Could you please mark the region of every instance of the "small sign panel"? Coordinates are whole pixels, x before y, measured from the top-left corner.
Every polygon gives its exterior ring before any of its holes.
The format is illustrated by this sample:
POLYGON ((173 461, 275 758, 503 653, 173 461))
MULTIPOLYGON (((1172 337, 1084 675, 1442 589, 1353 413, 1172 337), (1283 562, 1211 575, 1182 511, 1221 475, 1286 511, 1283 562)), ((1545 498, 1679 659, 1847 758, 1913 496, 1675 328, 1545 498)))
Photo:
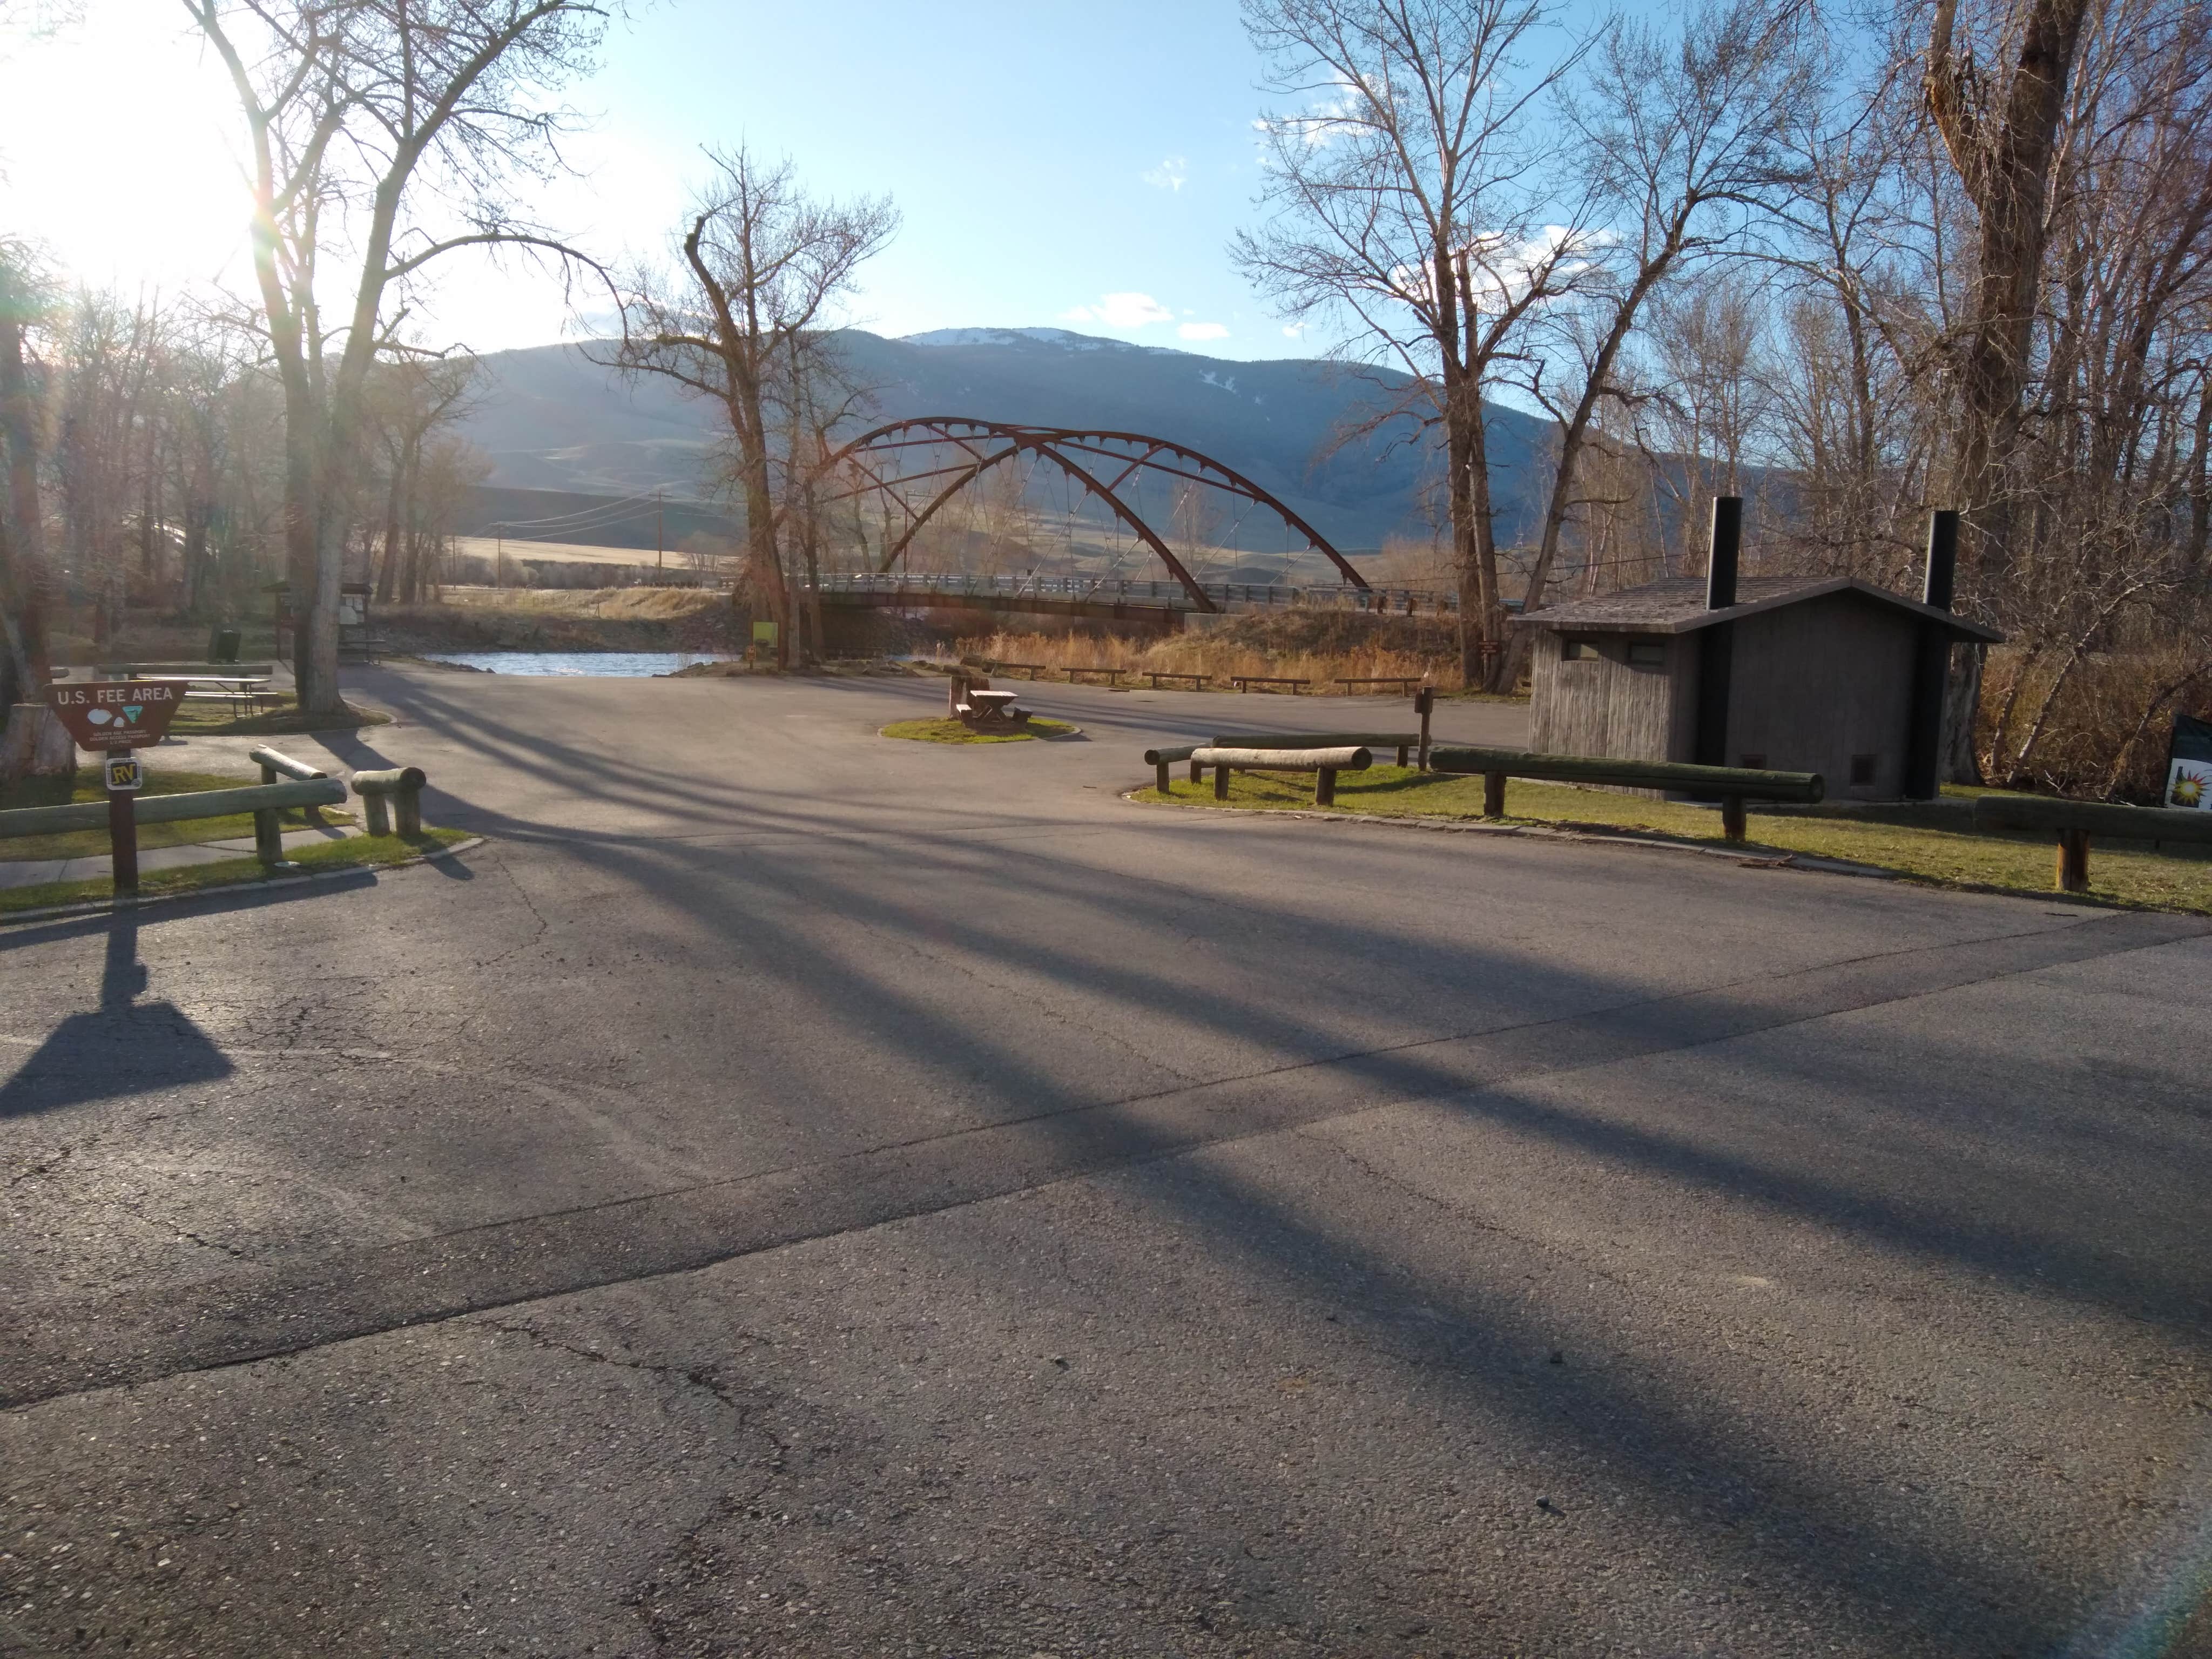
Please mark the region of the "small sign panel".
POLYGON ((137 792, 143 788, 144 776, 143 763, 127 751, 109 754, 105 763, 106 787, 111 793, 137 792))
POLYGON ((774 620, 755 619, 751 624, 751 638, 757 644, 773 645, 777 641, 778 625, 774 620))
POLYGON ((188 681, 70 682, 49 687, 48 702, 80 748, 95 751, 132 749, 156 744, 165 733, 186 694, 188 681))
POLYGON ((2168 807, 2212 811, 2212 724, 2177 714, 2170 744, 2165 805, 2168 807))

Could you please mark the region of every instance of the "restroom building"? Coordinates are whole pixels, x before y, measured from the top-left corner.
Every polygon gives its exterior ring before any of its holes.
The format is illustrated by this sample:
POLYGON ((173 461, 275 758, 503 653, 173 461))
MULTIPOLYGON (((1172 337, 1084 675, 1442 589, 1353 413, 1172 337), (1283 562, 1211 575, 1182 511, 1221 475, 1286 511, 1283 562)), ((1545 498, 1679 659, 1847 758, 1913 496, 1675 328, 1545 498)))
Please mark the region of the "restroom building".
POLYGON ((1917 600, 1851 577, 1737 577, 1741 501, 1717 501, 1711 567, 1706 578, 1678 578, 1547 607, 1515 620, 1534 634, 1529 748, 1535 752, 1680 762, 1822 774, 1828 799, 1928 799, 1936 794, 1942 701, 1953 645, 1985 647, 2002 636, 1950 611, 1957 515, 1939 513, 1931 531, 1927 589, 1917 600))

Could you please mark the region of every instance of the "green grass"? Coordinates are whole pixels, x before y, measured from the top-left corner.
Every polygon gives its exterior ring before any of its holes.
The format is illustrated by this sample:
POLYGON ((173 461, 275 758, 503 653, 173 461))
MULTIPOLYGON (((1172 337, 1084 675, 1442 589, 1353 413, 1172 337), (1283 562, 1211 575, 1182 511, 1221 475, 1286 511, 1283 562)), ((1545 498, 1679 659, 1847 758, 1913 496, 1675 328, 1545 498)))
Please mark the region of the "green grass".
MULTIPOLYGON (((0 809, 105 801, 103 772, 97 767, 81 768, 74 780, 29 779, 0 790, 0 809)), ((0 838, 0 861, 20 861, 104 855, 109 849, 108 832, 103 828, 30 836, 0 838)), ((216 842, 252 836, 254 830, 251 813, 164 823, 141 823, 137 834, 141 849, 216 842)), ((196 773, 158 770, 149 763, 143 797, 248 787, 258 779, 196 773)), ((288 829, 305 828, 309 822, 299 809, 280 811, 280 824, 288 829)), ((351 813, 329 807, 320 809, 325 821, 351 822, 351 813)))
POLYGON ((349 730, 388 723, 392 717, 382 713, 348 707, 337 714, 302 715, 292 694, 284 693, 283 706, 247 717, 235 716, 228 701, 201 698, 188 699, 173 718, 169 731, 180 735, 282 735, 331 730, 349 730))
MULTIPOLYGON (((362 836, 288 850, 287 857, 307 872, 387 866, 471 838, 468 831, 428 828, 420 837, 362 836)), ((143 872, 139 890, 142 896, 180 893, 272 878, 253 857, 240 858, 143 872)), ((30 910, 109 900, 114 896, 111 879, 103 878, 0 890, 0 918, 30 910)))
MULTIPOLYGON (((1965 816, 1968 796, 1986 791, 1947 790, 1944 802, 1874 808, 1751 809, 1747 842, 1740 848, 1723 841, 1716 809, 1514 779, 1507 787, 1505 821, 1644 835, 1769 856, 1788 853, 1863 865, 1931 884, 2052 896, 2056 840, 2049 837, 1993 836, 1972 832, 1965 816)), ((2096 843, 2090 860, 2091 898, 2123 905, 2212 915, 2212 850, 2096 843)), ((1340 774, 1335 811, 1389 817, 1480 819, 1484 781, 1480 776, 1447 776, 1388 766, 1340 774)), ((1214 801, 1212 780, 1196 786, 1176 778, 1167 796, 1148 787, 1134 795, 1137 800, 1267 810, 1312 809, 1312 775, 1237 773, 1226 803, 1214 801)))
POLYGON ((972 729, 952 717, 896 722, 880 729, 882 737, 941 744, 984 744, 1012 742, 1057 736, 1075 732, 1076 726, 1066 722, 1033 717, 1022 727, 1001 732, 987 732, 972 729))

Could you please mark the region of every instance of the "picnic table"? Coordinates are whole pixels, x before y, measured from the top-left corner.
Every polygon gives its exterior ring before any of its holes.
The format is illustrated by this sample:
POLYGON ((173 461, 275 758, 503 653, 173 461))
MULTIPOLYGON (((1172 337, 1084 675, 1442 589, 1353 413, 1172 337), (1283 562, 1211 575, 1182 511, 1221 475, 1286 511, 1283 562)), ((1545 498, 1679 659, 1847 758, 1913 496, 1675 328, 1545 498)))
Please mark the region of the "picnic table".
POLYGON ((1298 695, 1311 685, 1310 678, 1241 675, 1231 677, 1231 683, 1237 690, 1249 692, 1255 686, 1289 687, 1291 695, 1298 695))
POLYGON ((1018 726, 1026 723, 1030 713, 1015 706, 1017 693, 971 688, 966 691, 963 701, 956 705, 955 714, 965 723, 973 726, 1018 726))
POLYGON ((228 701, 234 716, 246 716, 283 707, 283 694, 267 690, 271 679, 267 676, 186 676, 187 695, 199 694, 211 698, 219 697, 228 701))
MULTIPOLYGON (((223 698, 230 702, 234 714, 252 714, 283 706, 283 694, 267 690, 272 680, 270 665, 221 665, 237 671, 223 674, 204 673, 196 664, 99 664, 89 671, 93 675, 127 680, 152 679, 184 680, 187 686, 187 694, 223 698)), ((67 679, 75 670, 57 667, 53 677, 58 680, 67 679)))

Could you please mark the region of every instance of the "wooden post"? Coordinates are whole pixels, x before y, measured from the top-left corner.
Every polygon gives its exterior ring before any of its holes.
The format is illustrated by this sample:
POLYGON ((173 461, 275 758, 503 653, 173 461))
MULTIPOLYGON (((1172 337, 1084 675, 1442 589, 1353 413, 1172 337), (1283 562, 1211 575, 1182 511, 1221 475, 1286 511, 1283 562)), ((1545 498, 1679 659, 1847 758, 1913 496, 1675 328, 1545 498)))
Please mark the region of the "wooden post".
MULTIPOLYGON (((270 808, 258 810, 253 815, 256 857, 264 867, 274 868, 284 863, 279 811, 270 808)), ((265 786, 274 785, 279 781, 277 770, 265 762, 260 767, 261 783, 265 786)))
POLYGON ((1746 799, 1741 795, 1726 795, 1722 799, 1722 821, 1724 838, 1729 842, 1742 842, 1747 837, 1746 799))
POLYGON ((110 788, 107 793, 113 891, 118 896, 136 895, 139 884, 134 792, 110 788))
POLYGON ((1507 776, 1505 773, 1495 771, 1484 774, 1483 816, 1486 818, 1498 818, 1504 816, 1507 776))
POLYGON ((1194 759, 1189 763, 1189 781, 1194 786, 1203 781, 1204 769, 1202 763, 1194 759))
POLYGON ((2089 887, 2088 866, 2090 836, 2086 830, 2069 829, 2058 831, 2056 866, 2056 890, 2072 893, 2087 892, 2089 887))
POLYGON ((1337 772, 1334 768, 1322 768, 1317 770, 1314 801, 1316 805, 1327 806, 1334 805, 1337 772))
POLYGON ((419 787, 402 786, 394 798, 395 831, 402 837, 419 837, 422 833, 419 787))
POLYGON ((1156 787, 1158 793, 1165 795, 1170 793, 1170 786, 1168 763, 1164 762, 1156 763, 1156 787))
POLYGON ((1397 746, 1395 758, 1395 764, 1401 769, 1407 765, 1409 757, 1409 746, 1402 744, 1397 746))
MULTIPOLYGON (((1415 708, 1419 719, 1419 769, 1425 771, 1428 769, 1431 744, 1431 721, 1435 696, 1434 688, 1424 686, 1416 693, 1415 708)), ((1407 614, 1411 615, 1411 600, 1409 596, 1407 614)))
POLYGON ((382 793, 364 793, 360 795, 364 809, 366 830, 369 835, 380 836, 392 835, 392 830, 386 798, 382 793))
POLYGON ((1226 800, 1229 792, 1230 767, 1218 764, 1214 769, 1214 796, 1217 800, 1226 800))

